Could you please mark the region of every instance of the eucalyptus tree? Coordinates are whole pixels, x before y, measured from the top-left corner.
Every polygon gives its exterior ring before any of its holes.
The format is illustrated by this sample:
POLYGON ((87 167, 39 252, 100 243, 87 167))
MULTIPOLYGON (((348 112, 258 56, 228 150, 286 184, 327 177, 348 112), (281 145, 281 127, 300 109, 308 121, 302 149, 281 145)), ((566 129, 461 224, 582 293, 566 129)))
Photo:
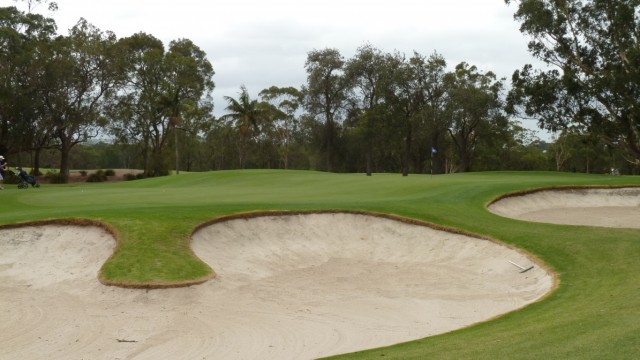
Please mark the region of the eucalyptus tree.
POLYGON ((599 134, 603 140, 613 145, 622 145, 630 162, 640 164, 640 70, 640 35, 640 5, 637 0, 576 0, 554 1, 532 0, 505 0, 505 4, 515 4, 517 8, 514 18, 521 23, 520 31, 530 37, 529 50, 537 58, 549 65, 553 69, 533 71, 530 65, 514 75, 514 87, 516 92, 511 99, 513 103, 522 107, 521 111, 532 118, 540 111, 550 115, 554 109, 558 116, 538 117, 540 127, 556 130, 578 125, 593 134, 599 134))
POLYGON ((164 79, 164 45, 159 39, 144 33, 139 33, 119 40, 118 45, 119 63, 123 77, 118 92, 114 94, 114 101, 109 110, 109 114, 112 119, 111 130, 117 142, 139 146, 143 161, 143 166, 146 176, 152 175, 151 156, 153 150, 151 142, 153 128, 159 129, 164 123, 163 116, 166 111, 160 104, 159 100, 162 93, 162 83, 164 79))
POLYGON ((113 33, 102 31, 82 18, 70 31, 69 35, 56 38, 51 44, 48 54, 50 58, 46 65, 44 86, 41 90, 47 113, 47 121, 55 140, 54 145, 60 152, 60 174, 63 181, 69 177, 69 153, 74 146, 98 135, 98 127, 105 125, 104 106, 109 92, 114 90, 117 80, 117 72, 114 59, 114 47, 117 39, 113 33))
POLYGON ((18 2, 25 3, 27 7, 27 13, 31 13, 34 9, 43 4, 48 4, 48 9, 51 11, 56 11, 58 8, 57 2, 53 2, 48 0, 14 0, 14 2, 18 2))
POLYGON ((490 123, 498 120, 503 117, 503 107, 501 99, 502 84, 491 71, 483 73, 475 67, 463 62, 456 66, 455 70, 444 77, 447 85, 448 99, 445 111, 451 122, 449 132, 453 143, 456 149, 461 170, 465 172, 471 171, 477 144, 482 136, 486 136, 490 128, 490 123))
POLYGON ((246 164, 248 141, 252 136, 255 136, 258 129, 258 125, 264 115, 264 108, 260 107, 258 100, 251 98, 246 87, 242 84, 238 99, 228 96, 224 97, 228 104, 225 109, 229 112, 221 117, 222 120, 230 121, 240 134, 240 142, 238 145, 238 156, 240 169, 243 169, 246 164))
POLYGON ((285 169, 289 169, 289 156, 291 151, 291 147, 294 140, 294 136, 299 126, 299 122, 296 115, 302 105, 303 97, 301 91, 293 87, 279 87, 273 86, 263 90, 258 94, 263 101, 272 105, 271 111, 269 111, 273 127, 277 137, 277 141, 279 145, 279 152, 285 169))
POLYGON ((49 144, 51 137, 50 129, 43 124, 46 114, 44 110, 42 98, 39 93, 43 81, 44 65, 49 59, 46 50, 48 44, 56 34, 56 26, 53 20, 37 14, 25 13, 13 7, 0 8, 0 153, 5 154, 24 151, 34 151, 34 156, 32 164, 37 174, 39 167, 39 156, 41 149, 49 144))
POLYGON ((437 172, 441 171, 444 167, 447 161, 443 164, 443 156, 438 155, 446 152, 448 130, 450 127, 450 119, 444 114, 446 104, 448 100, 448 93, 445 81, 446 69, 447 64, 444 58, 439 53, 433 53, 424 64, 424 73, 423 78, 424 85, 422 89, 424 95, 425 103, 423 109, 424 124, 426 128, 428 137, 428 148, 423 148, 421 154, 429 153, 431 157, 431 163, 432 171, 437 172))
POLYGON ((385 103, 391 108, 402 143, 402 176, 408 176, 414 138, 417 130, 424 122, 422 115, 426 100, 424 90, 426 82, 426 61, 424 57, 416 52, 409 60, 402 54, 396 53, 387 57, 388 65, 392 70, 388 86, 385 89, 385 103))
POLYGON ((387 67, 386 54, 368 44, 359 47, 354 57, 348 60, 345 67, 346 78, 354 92, 353 101, 357 115, 357 126, 363 138, 366 166, 366 174, 371 177, 372 171, 373 151, 376 144, 380 145, 384 135, 382 128, 384 113, 384 90, 385 82, 388 78, 390 71, 387 67))
POLYGON ((333 171, 335 164, 336 139, 338 134, 338 128, 343 118, 347 103, 348 83, 345 78, 344 72, 345 60, 337 49, 328 48, 321 50, 315 50, 308 53, 305 67, 307 74, 307 84, 303 91, 305 95, 305 108, 311 114, 322 119, 324 123, 323 147, 326 157, 326 170, 333 171))
MULTIPOLYGON (((110 109, 110 114, 115 121, 112 127, 113 134, 122 142, 140 143, 144 154, 145 174, 149 176, 165 175, 168 171, 170 157, 167 152, 171 139, 170 135, 174 134, 174 145, 177 151, 177 131, 182 131, 195 136, 202 132, 203 126, 211 120, 212 104, 210 94, 214 87, 212 78, 214 71, 204 52, 188 39, 173 40, 166 52, 162 42, 151 35, 138 33, 119 41, 118 51, 123 77, 119 90, 114 96, 114 104, 110 109)), ((178 161, 178 154, 176 153, 176 166, 178 161)))
MULTIPOLYGON (((176 140, 178 131, 195 136, 199 135, 212 119, 213 104, 211 93, 215 87, 212 78, 214 74, 212 65, 208 60, 205 52, 188 39, 179 39, 170 42, 168 51, 165 56, 166 71, 159 103, 167 112, 168 122, 176 140)), ((155 149, 161 149, 154 154, 155 159, 163 158, 161 153, 166 143, 167 130, 163 132, 162 136, 156 135, 154 128, 155 149)), ((177 150, 178 146, 177 139, 175 145, 176 151, 176 170, 178 171, 179 156, 177 150)))
POLYGON ((535 131, 522 127, 519 122, 504 116, 496 116, 494 120, 484 125, 481 136, 478 141, 475 151, 473 166, 474 171, 516 170, 520 171, 549 170, 542 142, 537 136, 535 131))

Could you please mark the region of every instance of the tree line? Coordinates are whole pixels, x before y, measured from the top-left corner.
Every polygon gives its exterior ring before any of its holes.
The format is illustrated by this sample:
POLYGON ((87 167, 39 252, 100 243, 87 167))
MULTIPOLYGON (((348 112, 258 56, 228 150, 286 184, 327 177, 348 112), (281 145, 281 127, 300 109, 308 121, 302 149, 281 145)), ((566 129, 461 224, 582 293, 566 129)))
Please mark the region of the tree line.
POLYGON ((328 48, 309 52, 304 65, 308 80, 300 88, 275 86, 262 90, 254 100, 243 85, 236 96, 225 96, 225 116, 213 116, 214 70, 204 51, 188 39, 172 40, 166 48, 160 40, 143 32, 119 39, 114 33, 100 30, 82 18, 66 35, 58 35, 54 19, 10 7, 0 8, 0 153, 12 156, 14 162, 27 163, 37 172, 43 164, 50 167, 55 160, 64 180, 71 167, 91 166, 86 159, 100 159, 116 166, 142 168, 147 176, 166 175, 171 169, 193 171, 245 168, 309 169, 340 172, 434 173, 483 170, 553 170, 601 172, 614 165, 634 174, 638 169, 628 148, 611 130, 605 134, 594 126, 577 126, 577 120, 558 114, 569 100, 541 101, 538 80, 544 79, 545 89, 557 99, 570 96, 567 90, 558 90, 562 80, 549 84, 549 75, 526 66, 514 74, 510 92, 495 74, 462 61, 450 69, 441 54, 422 55, 384 52, 367 43, 359 48, 352 58, 344 58, 337 49, 328 48), (548 145, 513 119, 513 115, 536 117, 541 126, 558 131, 558 139, 548 145), (534 107, 541 102, 548 108, 534 107))

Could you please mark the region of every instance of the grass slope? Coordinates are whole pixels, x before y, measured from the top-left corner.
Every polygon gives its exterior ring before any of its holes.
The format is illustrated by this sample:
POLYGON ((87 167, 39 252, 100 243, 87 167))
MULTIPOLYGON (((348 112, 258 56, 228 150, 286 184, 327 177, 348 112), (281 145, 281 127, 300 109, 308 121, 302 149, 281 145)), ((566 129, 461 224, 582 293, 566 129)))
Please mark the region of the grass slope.
POLYGON ((165 284, 206 279, 212 270, 192 254, 188 244, 190 234, 197 225, 222 215, 259 210, 361 210, 387 213, 420 219, 493 237, 527 250, 545 261, 560 277, 560 288, 543 301, 497 319, 447 334, 385 348, 345 355, 338 358, 353 359, 383 358, 388 359, 494 359, 498 358, 551 359, 611 359, 640 357, 640 285, 637 262, 640 257, 640 231, 528 223, 499 217, 488 212, 484 207, 487 202, 504 193, 547 186, 640 184, 640 178, 573 174, 504 172, 402 177, 395 174, 379 174, 369 177, 358 174, 332 174, 315 172, 254 170, 180 174, 176 176, 113 184, 84 184, 45 186, 38 190, 19 190, 10 186, 0 194, 4 205, 0 211, 0 224, 59 218, 87 218, 102 221, 113 226, 120 236, 119 248, 103 267, 103 276, 109 281, 130 284, 165 284))

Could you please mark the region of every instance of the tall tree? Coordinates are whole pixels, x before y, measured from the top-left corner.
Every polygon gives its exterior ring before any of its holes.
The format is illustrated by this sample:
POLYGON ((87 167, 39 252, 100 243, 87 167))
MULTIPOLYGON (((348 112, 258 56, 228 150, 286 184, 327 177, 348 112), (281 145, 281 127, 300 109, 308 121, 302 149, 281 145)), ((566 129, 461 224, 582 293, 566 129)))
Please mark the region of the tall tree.
POLYGON ((462 171, 466 172, 471 171, 477 144, 482 135, 488 131, 488 123, 496 120, 502 116, 502 104, 500 98, 500 93, 502 89, 502 84, 492 72, 482 73, 474 66, 469 65, 463 62, 457 65, 454 72, 447 74, 446 79, 449 95, 445 113, 450 117, 451 123, 450 134, 457 151, 462 171))
POLYGON ((160 102, 165 71, 164 60, 164 46, 160 40, 150 35, 143 33, 138 33, 129 37, 121 39, 118 43, 119 58, 123 76, 121 85, 118 92, 114 94, 115 100, 110 109, 110 117, 115 120, 112 124, 111 130, 117 141, 126 144, 132 143, 139 145, 143 161, 144 172, 147 176, 155 175, 156 170, 151 165, 151 154, 155 152, 152 146, 152 137, 153 129, 160 129, 166 121, 164 117, 167 111, 160 102))
POLYGON ((392 83, 387 88, 385 95, 387 105, 391 108, 396 119, 399 134, 402 134, 402 175, 408 177, 411 159, 412 147, 414 141, 415 133, 423 119, 421 115, 425 104, 425 96, 424 89, 426 81, 426 59, 415 51, 413 56, 407 60, 404 55, 398 53, 388 57, 389 64, 393 70, 390 82, 392 83))
POLYGON ((269 88, 262 90, 259 95, 264 101, 270 103, 276 110, 271 112, 272 122, 275 128, 276 133, 278 137, 279 148, 285 170, 289 168, 289 155, 291 151, 291 146, 294 139, 294 135, 298 126, 298 122, 296 115, 302 104, 303 98, 302 93, 297 89, 293 87, 286 87, 284 88, 273 86, 269 88))
POLYGON ((382 108, 385 82, 388 78, 390 70, 386 67, 387 63, 385 55, 379 50, 368 44, 358 48, 355 56, 347 61, 346 66, 346 77, 356 93, 353 99, 356 109, 358 126, 361 132, 365 149, 366 173, 368 176, 372 176, 372 171, 373 151, 376 143, 380 144, 378 139, 382 136, 381 129, 382 118, 384 112, 382 108))
POLYGON ((151 35, 139 33, 120 40, 118 49, 124 74, 123 85, 115 95, 116 103, 110 110, 111 115, 118 120, 112 130, 117 137, 123 141, 135 141, 142 142, 145 160, 145 174, 152 176, 165 175, 170 167, 167 154, 171 133, 177 138, 176 131, 183 130, 196 135, 201 130, 204 123, 210 121, 209 114, 213 106, 209 95, 215 86, 212 80, 214 72, 204 52, 188 39, 174 40, 169 45, 169 49, 165 52, 162 42, 151 35))
POLYGON ((305 89, 306 107, 309 112, 315 116, 320 116, 324 121, 324 132, 323 143, 326 156, 326 170, 333 171, 335 163, 335 151, 338 126, 342 119, 341 117, 344 112, 347 99, 347 83, 344 76, 344 69, 345 61, 337 49, 328 48, 323 50, 315 50, 308 53, 305 65, 307 76, 307 85, 305 89))
POLYGON ((544 108, 542 97, 551 97, 559 113, 566 112, 562 107, 570 103, 571 109, 567 118, 554 119, 540 118, 540 126, 548 128, 566 127, 577 124, 585 127, 590 133, 599 134, 611 144, 623 144, 631 162, 640 163, 640 69, 639 35, 640 15, 637 0, 572 0, 554 1, 532 0, 505 0, 506 4, 517 4, 515 19, 521 23, 521 32, 530 37, 529 50, 535 57, 556 68, 546 72, 539 71, 532 74, 529 67, 515 75, 514 86, 521 96, 513 96, 517 104, 528 107, 526 113, 533 116, 537 108, 544 108), (545 89, 540 94, 534 89, 545 89))
POLYGON ((43 147, 49 144, 51 132, 43 123, 46 113, 43 107, 43 100, 39 91, 43 86, 45 64, 50 60, 46 50, 55 35, 56 27, 54 20, 36 14, 24 13, 14 7, 0 8, 0 153, 5 154, 33 150, 35 155, 32 165, 37 173, 39 165, 39 154, 43 147))
POLYGON ((264 111, 259 105, 258 101, 250 98, 247 88, 243 84, 238 99, 227 96, 224 97, 228 104, 226 108, 228 113, 220 118, 224 120, 230 120, 238 130, 240 134, 240 144, 238 145, 239 163, 240 168, 244 169, 246 163, 248 140, 252 135, 253 131, 258 129, 258 123, 262 118, 264 111))
POLYGON ((116 41, 115 34, 108 32, 103 32, 82 18, 70 31, 69 36, 57 38, 52 44, 46 71, 46 87, 41 90, 48 113, 50 127, 61 155, 60 173, 63 180, 69 176, 69 155, 72 147, 98 134, 97 128, 104 124, 103 110, 104 100, 108 92, 112 90, 117 82, 113 56, 113 47, 116 41))
POLYGON ((438 155, 445 152, 447 131, 450 127, 450 119, 444 113, 449 94, 448 93, 445 81, 447 64, 444 58, 438 53, 433 53, 427 60, 425 66, 425 73, 423 91, 425 100, 425 104, 423 110, 423 114, 428 132, 429 142, 429 148, 422 151, 421 154, 430 153, 431 158, 430 165, 433 171, 437 173, 441 171, 445 171, 446 162, 442 164, 443 156, 438 155))

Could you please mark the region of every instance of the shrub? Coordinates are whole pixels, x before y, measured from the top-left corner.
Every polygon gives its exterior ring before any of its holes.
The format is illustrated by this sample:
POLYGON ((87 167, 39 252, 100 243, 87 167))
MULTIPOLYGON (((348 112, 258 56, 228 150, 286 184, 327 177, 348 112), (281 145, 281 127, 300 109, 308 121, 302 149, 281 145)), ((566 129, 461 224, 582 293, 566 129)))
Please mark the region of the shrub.
POLYGON ((99 170, 94 173, 93 173, 88 176, 86 181, 89 182, 103 182, 107 180, 107 176, 106 176, 104 171, 103 170, 99 170))
POLYGON ((127 173, 123 175, 123 179, 126 181, 130 181, 135 180, 137 179, 136 175, 135 175, 131 173, 127 173))
POLYGON ((66 183, 65 178, 62 174, 58 173, 48 172, 45 177, 51 184, 61 184, 66 183))
POLYGON ((136 175, 136 179, 144 179, 145 177, 144 173, 139 173, 136 175))
POLYGON ((5 171, 4 180, 3 179, 4 184, 16 184, 20 183, 20 180, 16 173, 15 173, 12 171, 5 171))
POLYGON ((86 170, 82 170, 78 172, 80 173, 82 177, 86 177, 88 173, 87 172, 86 170))
POLYGON ((114 170, 112 169, 108 169, 104 171, 104 175, 107 176, 114 176, 116 175, 114 170))

